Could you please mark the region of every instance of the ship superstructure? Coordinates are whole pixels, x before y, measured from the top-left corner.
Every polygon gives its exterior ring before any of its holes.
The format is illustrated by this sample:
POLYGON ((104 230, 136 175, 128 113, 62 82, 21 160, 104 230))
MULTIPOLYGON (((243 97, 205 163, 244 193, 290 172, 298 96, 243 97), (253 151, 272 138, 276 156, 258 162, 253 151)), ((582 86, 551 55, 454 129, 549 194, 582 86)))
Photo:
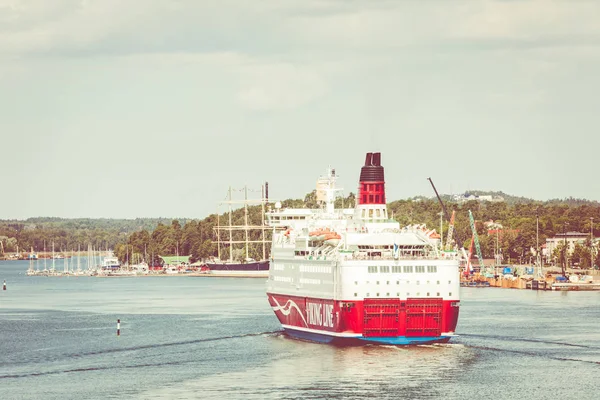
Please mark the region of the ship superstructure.
POLYGON ((266 213, 267 224, 273 228, 273 236, 267 292, 268 300, 285 331, 291 336, 323 342, 346 341, 362 343, 367 342, 405 345, 448 341, 454 334, 459 314, 459 260, 441 255, 438 236, 420 224, 401 228, 398 222, 388 217, 386 204, 384 171, 380 153, 367 153, 365 164, 361 169, 359 189, 355 208, 336 209, 334 205, 337 191, 335 170, 329 168, 326 175, 318 180, 317 196, 322 206, 318 209, 285 209, 278 204, 266 213))

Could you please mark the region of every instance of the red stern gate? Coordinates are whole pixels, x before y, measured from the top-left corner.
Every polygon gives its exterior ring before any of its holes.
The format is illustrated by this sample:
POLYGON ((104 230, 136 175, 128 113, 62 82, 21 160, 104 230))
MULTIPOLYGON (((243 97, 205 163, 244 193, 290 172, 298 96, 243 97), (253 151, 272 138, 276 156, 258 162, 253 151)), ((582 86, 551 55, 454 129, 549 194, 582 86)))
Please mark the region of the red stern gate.
POLYGON ((442 317, 442 298, 425 299, 417 298, 410 298, 404 301, 397 299, 374 299, 366 298, 363 304, 363 337, 381 337, 402 336, 413 337, 420 336, 437 337, 441 335, 442 317))

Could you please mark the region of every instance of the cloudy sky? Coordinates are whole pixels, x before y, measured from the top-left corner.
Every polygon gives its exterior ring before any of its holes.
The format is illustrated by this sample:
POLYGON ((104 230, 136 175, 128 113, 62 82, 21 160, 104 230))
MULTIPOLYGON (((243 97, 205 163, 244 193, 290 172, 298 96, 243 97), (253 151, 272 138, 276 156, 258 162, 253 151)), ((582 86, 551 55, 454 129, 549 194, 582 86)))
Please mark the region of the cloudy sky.
POLYGON ((431 176, 441 193, 457 193, 472 189, 495 190, 542 200, 569 196, 600 200, 599 174, 600 1, 594 0, 426 0, 287 0, 0 0, 0 219, 39 216, 80 217, 206 217, 226 197, 228 187, 255 189, 249 195, 258 197, 261 184, 268 180, 271 198, 300 198, 314 188, 316 178, 330 165, 336 168, 346 192, 354 191, 366 151, 382 151, 389 200, 433 194, 427 178, 431 176))

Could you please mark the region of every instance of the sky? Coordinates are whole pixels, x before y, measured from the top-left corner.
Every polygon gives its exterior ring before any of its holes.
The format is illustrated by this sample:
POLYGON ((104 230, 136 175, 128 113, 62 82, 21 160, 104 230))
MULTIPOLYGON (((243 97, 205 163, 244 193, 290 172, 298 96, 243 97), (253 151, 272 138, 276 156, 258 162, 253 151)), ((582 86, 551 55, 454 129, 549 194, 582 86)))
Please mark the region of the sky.
POLYGON ((600 50, 600 2, 595 0, 317 0, 217 0, 0 0, 0 220, 41 216, 107 218, 166 217, 202 218, 227 209, 222 204, 231 185, 234 199, 243 200, 245 185, 250 198, 259 198, 262 184, 269 181, 269 199, 304 198, 329 165, 335 168, 346 194, 357 191, 359 174, 366 152, 380 151, 385 169, 388 201, 435 194, 426 178, 431 177, 440 193, 454 194, 472 190, 493 190, 540 200, 570 197, 600 200, 599 168, 600 50))

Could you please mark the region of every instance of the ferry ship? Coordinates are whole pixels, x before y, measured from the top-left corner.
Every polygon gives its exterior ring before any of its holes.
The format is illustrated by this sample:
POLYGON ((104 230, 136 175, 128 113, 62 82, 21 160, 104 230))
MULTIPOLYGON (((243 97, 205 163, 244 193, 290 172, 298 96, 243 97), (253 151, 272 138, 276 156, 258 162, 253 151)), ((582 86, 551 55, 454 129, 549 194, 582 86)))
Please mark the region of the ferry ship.
POLYGON ((381 153, 367 153, 365 163, 361 170, 358 197, 354 208, 336 209, 334 205, 337 189, 335 170, 329 168, 326 175, 317 181, 317 198, 323 206, 319 209, 285 209, 277 202, 274 209, 266 212, 267 224, 273 229, 273 233, 267 292, 268 301, 286 333, 292 337, 325 343, 356 344, 372 343, 398 345, 409 345, 447 342, 454 336, 459 314, 459 259, 441 252, 438 234, 422 225, 401 228, 398 222, 388 217, 386 203, 384 169, 381 163, 381 153))

